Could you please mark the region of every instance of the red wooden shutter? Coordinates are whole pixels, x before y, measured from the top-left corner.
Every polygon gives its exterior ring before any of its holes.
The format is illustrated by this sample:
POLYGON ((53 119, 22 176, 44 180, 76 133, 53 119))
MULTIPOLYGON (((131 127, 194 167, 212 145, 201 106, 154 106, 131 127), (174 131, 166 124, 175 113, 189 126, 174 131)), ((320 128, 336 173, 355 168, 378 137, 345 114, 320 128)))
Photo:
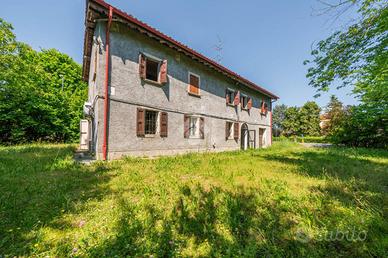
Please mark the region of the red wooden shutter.
POLYGON ((190 74, 189 79, 189 92, 195 94, 199 95, 199 77, 196 76, 192 74, 190 74))
POLYGON ((226 97, 225 95, 226 100, 226 104, 229 104, 230 100, 229 97, 229 93, 228 95, 229 91, 229 90, 226 89, 225 93, 226 97))
POLYGON ((204 118, 202 117, 200 117, 200 124, 199 131, 201 140, 202 139, 204 139, 204 118))
POLYGON ((234 123, 234 139, 237 140, 239 139, 239 123, 234 123))
POLYGON ((140 54, 139 57, 139 72, 140 78, 145 79, 146 77, 146 60, 144 55, 142 54, 140 54))
POLYGON ((264 114, 265 113, 264 108, 265 110, 264 105, 264 100, 262 97, 261 109, 261 113, 264 114))
POLYGON ((140 108, 137 108, 137 136, 140 137, 144 137, 145 135, 145 128, 144 124, 145 120, 145 113, 144 109, 140 108))
POLYGON ((249 98, 247 105, 247 108, 250 110, 252 107, 252 98, 249 98))
POLYGON ((189 127, 190 117, 188 115, 184 115, 184 138, 189 138, 189 127))
POLYGON ((163 137, 167 137, 168 135, 168 113, 166 112, 161 112, 160 123, 160 136, 163 137))
POLYGON ((161 65, 160 70, 160 83, 164 84, 167 83, 167 60, 164 60, 161 65))
POLYGON ((240 101, 240 93, 238 90, 235 94, 234 103, 234 105, 237 105, 235 106, 239 105, 240 101))

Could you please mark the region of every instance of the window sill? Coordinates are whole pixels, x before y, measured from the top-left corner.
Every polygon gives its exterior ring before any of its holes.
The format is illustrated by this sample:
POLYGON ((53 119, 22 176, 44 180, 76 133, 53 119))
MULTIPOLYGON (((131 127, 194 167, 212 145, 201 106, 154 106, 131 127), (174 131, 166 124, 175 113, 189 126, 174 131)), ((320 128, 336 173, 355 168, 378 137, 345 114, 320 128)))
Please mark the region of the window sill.
POLYGON ((165 85, 159 82, 148 79, 143 79, 144 82, 158 86, 162 86, 165 85))
POLYGON ((147 134, 143 137, 146 138, 155 138, 156 136, 156 134, 147 134))
POLYGON ((204 139, 199 136, 189 136, 188 139, 204 139))
POLYGON ((201 95, 196 93, 188 92, 189 95, 196 97, 201 98, 201 95))

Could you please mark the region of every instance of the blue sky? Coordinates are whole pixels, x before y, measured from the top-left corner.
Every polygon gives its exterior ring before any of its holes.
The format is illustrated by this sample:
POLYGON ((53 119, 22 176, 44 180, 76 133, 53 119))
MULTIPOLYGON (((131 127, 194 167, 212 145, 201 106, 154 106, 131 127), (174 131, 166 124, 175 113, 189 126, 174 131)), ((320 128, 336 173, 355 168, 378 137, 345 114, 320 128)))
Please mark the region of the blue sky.
MULTIPOLYGON (((322 107, 326 105, 330 94, 334 93, 346 104, 355 104, 356 100, 348 94, 351 89, 334 90, 317 99, 313 98, 314 90, 309 86, 303 61, 308 58, 313 43, 325 38, 342 25, 352 13, 346 15, 335 21, 327 16, 319 16, 312 10, 321 7, 316 0, 247 0, 243 1, 227 0, 201 0, 193 1, 171 0, 110 0, 106 2, 131 14, 159 30, 211 58, 215 58, 218 54, 214 46, 219 42, 218 37, 222 42, 221 63, 234 71, 280 96, 279 102, 288 105, 301 105, 309 100, 314 100, 322 107)), ((29 44, 36 49, 45 48, 55 48, 73 57, 78 63, 82 63, 85 0, 65 0, 61 1, 43 0, 26 1, 22 0, 1 0, 0 17, 13 24, 18 40, 29 44)))

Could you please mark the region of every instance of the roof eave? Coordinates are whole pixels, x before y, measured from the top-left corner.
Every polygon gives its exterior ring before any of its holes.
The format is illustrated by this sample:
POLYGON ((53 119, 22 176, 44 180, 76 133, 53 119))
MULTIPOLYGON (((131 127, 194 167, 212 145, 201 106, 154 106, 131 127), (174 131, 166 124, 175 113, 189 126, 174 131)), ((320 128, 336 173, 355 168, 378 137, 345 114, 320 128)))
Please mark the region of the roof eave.
MULTIPOLYGON (((179 51, 182 51, 196 59, 202 63, 206 64, 212 67, 220 72, 245 85, 253 90, 257 91, 274 99, 279 99, 279 97, 265 89, 239 75, 225 67, 199 53, 185 45, 164 34, 132 16, 112 6, 114 15, 116 15, 130 23, 131 23, 138 27, 138 29, 143 30, 149 34, 153 35, 157 37, 161 43, 163 42, 179 51)), ((111 5, 102 0, 86 0, 85 30, 84 48, 83 69, 83 79, 86 80, 88 79, 88 73, 85 69, 89 69, 90 61, 90 55, 89 50, 92 42, 91 41, 90 31, 91 27, 89 24, 92 17, 89 17, 89 13, 90 3, 92 2, 104 8, 106 13, 111 5)))

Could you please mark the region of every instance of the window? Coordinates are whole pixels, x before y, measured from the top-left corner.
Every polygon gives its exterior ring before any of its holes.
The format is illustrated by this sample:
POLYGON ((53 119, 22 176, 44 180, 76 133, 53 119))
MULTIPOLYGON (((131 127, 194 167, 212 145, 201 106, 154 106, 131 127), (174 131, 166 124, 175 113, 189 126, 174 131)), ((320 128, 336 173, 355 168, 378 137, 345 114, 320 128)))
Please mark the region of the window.
POLYGON ((146 58, 146 79, 153 81, 158 82, 159 66, 159 62, 153 60, 149 58, 146 58))
POLYGON ((241 108, 243 109, 247 109, 248 107, 248 97, 244 95, 241 95, 241 108))
POLYGON ((144 109, 139 107, 137 110, 136 133, 138 137, 155 136, 158 131, 161 137, 168 137, 168 112, 161 112, 150 110, 144 109), (160 117, 159 115, 160 112, 160 117))
POLYGON ((162 84, 167 83, 167 60, 161 60, 155 57, 153 57, 147 54, 140 54, 139 57, 139 74, 141 78, 141 79, 145 80, 159 84, 162 84))
POLYGON ((158 113, 157 111, 145 110, 145 134, 148 135, 154 135, 156 134, 157 122, 158 113))
POLYGON ((233 105, 235 94, 235 92, 229 89, 227 89, 226 92, 226 100, 227 104, 233 105))
POLYGON ((204 133, 204 121, 205 121, 204 117, 188 115, 184 115, 184 138, 189 138, 204 139, 205 134, 204 133))
POLYGON ((263 98, 261 105, 261 114, 266 115, 268 111, 268 105, 264 100, 263 98))
POLYGON ((199 137, 199 118, 197 117, 190 117, 190 123, 189 132, 189 136, 193 138, 199 137))
POLYGON ((233 131, 234 129, 234 125, 233 127, 234 123, 232 122, 228 122, 227 120, 226 125, 226 140, 231 139, 233 139, 234 133, 233 135, 234 131, 233 131))
POLYGON ((189 72, 189 86, 188 90, 189 94, 191 94, 199 96, 200 94, 200 78, 199 76, 189 72))

